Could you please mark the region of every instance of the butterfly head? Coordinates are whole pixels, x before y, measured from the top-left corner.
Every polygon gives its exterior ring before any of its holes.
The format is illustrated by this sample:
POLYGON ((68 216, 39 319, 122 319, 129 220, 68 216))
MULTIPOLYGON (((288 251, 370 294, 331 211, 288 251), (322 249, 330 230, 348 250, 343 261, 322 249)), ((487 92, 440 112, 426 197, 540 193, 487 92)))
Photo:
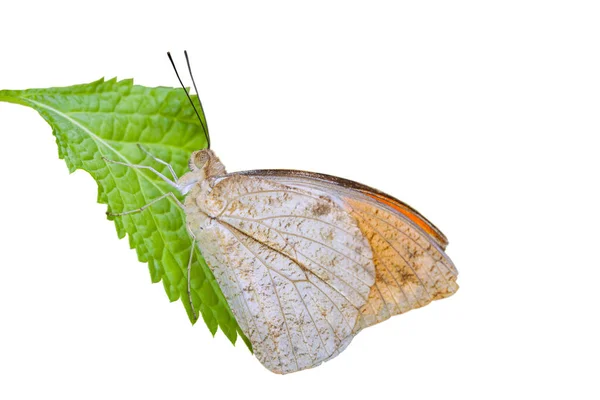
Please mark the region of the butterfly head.
POLYGON ((188 193, 194 185, 204 181, 208 179, 226 174, 225 167, 211 149, 204 149, 193 152, 189 161, 189 167, 190 171, 179 179, 178 185, 182 194, 188 193))

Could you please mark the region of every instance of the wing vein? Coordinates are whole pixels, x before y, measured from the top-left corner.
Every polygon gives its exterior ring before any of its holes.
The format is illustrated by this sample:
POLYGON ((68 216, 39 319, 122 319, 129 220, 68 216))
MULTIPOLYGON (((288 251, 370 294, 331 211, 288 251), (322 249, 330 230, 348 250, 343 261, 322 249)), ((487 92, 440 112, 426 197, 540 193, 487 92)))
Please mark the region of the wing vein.
MULTIPOLYGON (((340 314, 342 318, 350 330, 351 331, 352 331, 352 327, 346 318, 341 311, 329 296, 317 287, 317 290, 321 291, 328 299, 340 314)), ((335 331, 335 329, 327 317, 325 319, 331 328, 334 335, 340 339, 341 342, 344 338, 339 337, 339 336, 335 331)), ((309 293, 309 295, 314 304, 318 306, 320 304, 319 303, 312 294, 313 293, 309 293)), ((316 284, 312 286, 316 287, 316 284)))
MULTIPOLYGON (((311 313, 298 288, 295 281, 290 280, 283 275, 277 271, 273 271, 277 274, 291 282, 295 289, 306 310, 310 317, 312 322, 316 329, 324 350, 327 351, 326 346, 319 331, 316 323, 311 313)), ((332 330, 335 335, 335 331, 334 328, 326 318, 327 323, 329 324, 332 329, 332 330)), ((314 283, 312 287, 315 287, 314 283)), ((309 343, 306 341, 305 339, 305 343, 309 343)), ((312 294, 311 297, 312 299, 312 294)), ((308 346, 307 349, 308 351, 308 346)))
MULTIPOLYGON (((313 239, 299 235, 287 232, 283 232, 283 234, 302 238, 312 242, 323 246, 324 247, 329 249, 347 259, 359 267, 364 269, 364 266, 352 259, 346 255, 331 247, 323 243, 317 241, 313 239)), ((371 284, 364 281, 358 276, 354 274, 350 274, 366 286, 370 288, 371 284)), ((311 260, 325 269, 335 274, 333 271, 331 271, 326 267, 318 263, 311 259, 311 260)), ((310 259, 310 258, 305 255, 301 252, 298 254, 300 254, 310 259)), ((337 274, 338 278, 342 279, 337 274)), ((275 228, 271 228, 276 230, 275 228)))
MULTIPOLYGON (((284 322, 290 346, 291 347, 297 369, 300 369, 298 362, 298 360, 295 349, 293 343, 293 339, 290 333, 289 326, 286 315, 281 302, 277 288, 273 280, 272 273, 272 269, 267 267, 266 263, 256 254, 253 252, 255 255, 264 266, 268 268, 269 277, 275 293, 284 322)), ((306 346, 306 341, 305 344, 306 346)))

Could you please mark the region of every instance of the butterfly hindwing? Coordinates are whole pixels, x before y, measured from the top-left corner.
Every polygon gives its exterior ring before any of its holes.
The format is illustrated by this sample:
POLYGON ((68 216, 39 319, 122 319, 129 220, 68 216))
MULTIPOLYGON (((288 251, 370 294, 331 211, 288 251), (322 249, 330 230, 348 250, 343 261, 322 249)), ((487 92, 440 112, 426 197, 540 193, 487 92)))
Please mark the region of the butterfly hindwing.
POLYGON ((206 203, 197 205, 204 210, 209 210, 213 218, 192 222, 190 226, 241 328, 251 341, 257 358, 273 372, 287 373, 315 366, 339 353, 349 342, 358 330, 362 322, 361 310, 368 304, 370 293, 375 282, 375 268, 370 244, 362 232, 356 219, 330 197, 321 192, 315 193, 309 189, 293 188, 267 179, 231 174, 217 181, 207 196, 195 198, 206 203))

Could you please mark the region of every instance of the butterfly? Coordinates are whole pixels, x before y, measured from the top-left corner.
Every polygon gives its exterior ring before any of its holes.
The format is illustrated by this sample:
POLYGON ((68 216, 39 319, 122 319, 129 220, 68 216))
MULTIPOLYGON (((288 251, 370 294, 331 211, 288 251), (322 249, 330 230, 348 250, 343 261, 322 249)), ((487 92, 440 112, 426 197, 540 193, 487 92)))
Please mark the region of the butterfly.
POLYGON ((128 166, 148 168, 187 197, 182 204, 170 192, 151 202, 170 196, 185 210, 187 228, 212 271, 241 329, 250 341, 255 355, 264 366, 275 373, 289 373, 317 366, 341 353, 361 330, 400 314, 454 294, 458 289, 456 268, 444 251, 448 243, 443 233, 413 208, 389 195, 356 182, 323 174, 292 170, 256 170, 228 173, 214 151, 209 148, 193 152, 189 162, 189 172, 173 182, 152 168, 120 163, 128 166))

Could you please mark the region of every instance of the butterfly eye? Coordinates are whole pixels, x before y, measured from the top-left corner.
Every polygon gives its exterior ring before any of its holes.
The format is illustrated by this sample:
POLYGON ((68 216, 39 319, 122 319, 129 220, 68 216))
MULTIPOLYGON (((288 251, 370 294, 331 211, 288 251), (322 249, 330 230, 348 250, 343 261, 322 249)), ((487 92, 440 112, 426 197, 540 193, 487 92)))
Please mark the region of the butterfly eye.
POLYGON ((190 165, 189 165, 191 170, 202 169, 210 158, 210 156, 206 150, 201 150, 193 153, 190 159, 190 165))

